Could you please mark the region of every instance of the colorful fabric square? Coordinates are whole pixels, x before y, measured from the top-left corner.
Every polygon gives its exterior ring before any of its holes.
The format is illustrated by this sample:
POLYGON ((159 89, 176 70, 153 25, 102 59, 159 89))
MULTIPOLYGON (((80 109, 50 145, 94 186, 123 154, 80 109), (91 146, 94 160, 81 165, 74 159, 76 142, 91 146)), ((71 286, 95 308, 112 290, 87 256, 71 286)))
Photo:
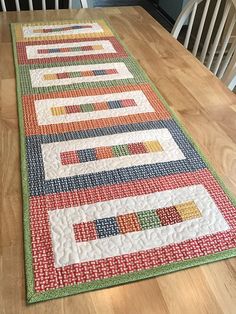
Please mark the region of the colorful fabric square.
POLYGON ((124 234, 137 231, 140 231, 141 229, 138 219, 137 215, 135 213, 131 213, 129 214, 117 216, 117 220, 119 227, 121 233, 124 234))
POLYGON ((195 203, 191 201, 186 203, 177 205, 175 207, 177 211, 183 220, 193 219, 191 218, 193 217, 197 218, 201 216, 201 215, 195 203))
POLYGON ((92 222, 87 222, 85 223, 77 224, 73 226, 74 228, 74 232, 76 241, 78 242, 91 241, 97 239, 98 237, 95 224, 92 222))
POLYGON ((98 234, 98 238, 103 238, 117 235, 119 232, 119 228, 116 220, 115 217, 110 217, 112 218, 105 218, 96 220, 95 224, 97 233, 98 234))
POLYGON ((79 163, 80 161, 80 159, 78 153, 75 151, 70 151, 68 152, 64 152, 60 154, 61 159, 61 163, 64 165, 72 164, 75 163, 79 163))
POLYGON ((141 227, 141 229, 146 230, 144 229, 149 229, 156 228, 161 226, 161 223, 156 211, 154 210, 151 210, 147 211, 142 211, 137 213, 138 217, 141 227))
POLYGON ((235 201, 225 189, 217 176, 193 144, 147 77, 119 41, 104 20, 88 21, 72 20, 46 23, 14 24, 12 29, 17 77, 19 116, 21 131, 24 207, 27 289, 27 301, 31 303, 137 280, 236 255, 235 233, 236 229, 235 201))
POLYGON ((170 207, 157 210, 157 213, 160 219, 162 225, 165 226, 170 224, 174 224, 179 223, 183 220, 182 219, 179 213, 174 206, 170 207))
POLYGON ((147 141, 149 142, 132 143, 120 145, 113 146, 101 147, 90 149, 81 150, 69 152, 60 152, 60 156, 62 164, 66 164, 66 165, 70 164, 81 163, 98 160, 103 159, 112 158, 130 155, 141 154, 151 153, 158 152, 163 150, 159 142, 157 141, 147 141))

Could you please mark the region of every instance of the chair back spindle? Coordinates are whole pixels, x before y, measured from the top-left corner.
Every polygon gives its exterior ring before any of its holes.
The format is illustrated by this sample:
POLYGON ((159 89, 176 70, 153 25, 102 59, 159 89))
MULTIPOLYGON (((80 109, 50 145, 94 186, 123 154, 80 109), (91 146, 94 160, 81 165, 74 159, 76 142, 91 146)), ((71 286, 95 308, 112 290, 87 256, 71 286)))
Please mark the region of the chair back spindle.
POLYGON ((3 11, 6 12, 6 8, 5 1, 3 0, 1 0, 1 6, 3 11))

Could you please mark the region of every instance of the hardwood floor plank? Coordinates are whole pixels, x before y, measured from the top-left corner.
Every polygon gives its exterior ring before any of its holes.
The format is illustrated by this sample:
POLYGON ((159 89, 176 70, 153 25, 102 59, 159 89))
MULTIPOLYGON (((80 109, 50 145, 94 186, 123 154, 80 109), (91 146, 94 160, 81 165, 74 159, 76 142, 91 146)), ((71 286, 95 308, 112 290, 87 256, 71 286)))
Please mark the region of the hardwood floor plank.
POLYGON ((211 290, 215 297, 222 310, 222 313, 233 314, 235 313, 236 291, 235 270, 232 266, 233 262, 235 265, 235 260, 236 259, 232 260, 215 263, 210 265, 206 265, 206 267, 202 267, 202 271, 208 284, 209 290, 211 290))
POLYGON ((191 272, 185 270, 180 272, 175 273, 174 279, 170 273, 168 276, 156 278, 163 294, 170 313, 181 314, 181 313, 204 314, 222 314, 224 313, 220 307, 218 301, 213 293, 209 287, 207 282, 202 271, 203 267, 193 268, 192 267, 191 272))

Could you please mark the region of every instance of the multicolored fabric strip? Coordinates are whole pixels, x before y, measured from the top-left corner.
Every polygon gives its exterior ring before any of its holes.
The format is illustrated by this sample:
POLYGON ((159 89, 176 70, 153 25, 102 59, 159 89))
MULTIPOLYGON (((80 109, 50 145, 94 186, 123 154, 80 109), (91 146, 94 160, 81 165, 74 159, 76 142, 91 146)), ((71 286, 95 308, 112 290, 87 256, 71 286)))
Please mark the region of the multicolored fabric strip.
POLYGON ((97 219, 91 222, 80 223, 73 226, 75 234, 75 238, 77 242, 91 241, 96 239, 109 237, 132 232, 161 227, 183 222, 183 221, 201 217, 201 214, 196 205, 193 201, 184 203, 169 207, 155 210, 150 210, 142 211, 135 213, 131 213, 120 215, 116 217, 112 217, 97 219))
POLYGON ((141 142, 125 144, 113 146, 105 146, 89 149, 80 150, 76 151, 69 151, 60 153, 61 163, 65 165, 76 163, 81 163, 98 160, 119 157, 124 156, 137 155, 154 152, 162 151, 162 148, 158 141, 150 141, 146 142, 141 142))
POLYGON ((25 255, 27 282, 27 301, 31 303, 141 279, 236 255, 236 226, 235 203, 209 164, 196 148, 160 97, 158 92, 139 66, 122 45, 104 20, 88 21, 70 21, 24 24, 12 24, 12 31, 18 86, 18 101, 21 130, 22 167, 24 198, 25 255))
POLYGON ((92 25, 86 25, 80 24, 82 25, 74 25, 66 27, 50 28, 38 28, 37 30, 37 28, 32 31, 37 34, 38 33, 43 33, 60 32, 73 30, 88 29, 92 28, 92 25))
POLYGON ((74 113, 95 111, 112 109, 119 108, 135 106, 137 105, 134 99, 126 99, 122 100, 119 100, 107 101, 95 103, 87 104, 75 105, 56 107, 52 107, 51 109, 52 115, 62 115, 74 113))

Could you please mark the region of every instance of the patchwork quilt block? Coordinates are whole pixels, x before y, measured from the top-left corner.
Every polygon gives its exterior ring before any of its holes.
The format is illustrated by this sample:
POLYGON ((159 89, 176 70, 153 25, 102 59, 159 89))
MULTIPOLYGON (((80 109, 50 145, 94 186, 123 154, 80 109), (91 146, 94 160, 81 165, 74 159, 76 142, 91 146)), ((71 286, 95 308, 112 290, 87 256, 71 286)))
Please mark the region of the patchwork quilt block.
POLYGON ((21 136, 22 176, 24 201, 25 257, 27 289, 27 302, 31 303, 120 284, 151 277, 229 257, 236 256, 236 220, 235 201, 206 159, 183 128, 150 80, 104 20, 86 21, 69 20, 49 23, 13 24, 12 31, 17 82, 19 120, 21 136))

